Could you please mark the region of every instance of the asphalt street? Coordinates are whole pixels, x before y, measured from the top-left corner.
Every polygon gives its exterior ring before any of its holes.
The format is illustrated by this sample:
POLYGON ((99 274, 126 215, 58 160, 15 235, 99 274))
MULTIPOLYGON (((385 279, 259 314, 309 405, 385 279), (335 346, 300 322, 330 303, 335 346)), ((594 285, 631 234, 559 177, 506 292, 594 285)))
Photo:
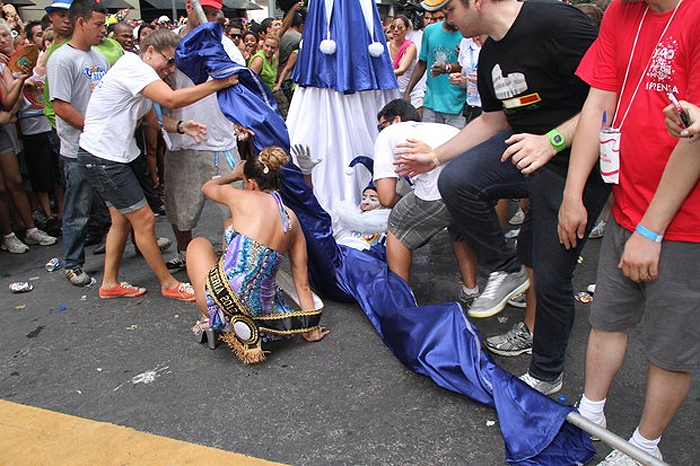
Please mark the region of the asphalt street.
MULTIPOLYGON (((96 287, 76 288, 67 281, 62 270, 47 273, 43 264, 62 253, 60 244, 48 247, 35 247, 21 256, 0 252, 0 399, 133 428, 145 432, 279 462, 300 465, 504 465, 504 447, 494 411, 460 395, 441 389, 428 379, 404 368, 385 347, 358 305, 326 301, 322 322, 333 332, 320 343, 305 343, 299 338, 271 345, 267 361, 255 366, 243 366, 224 345, 213 351, 194 342, 190 329, 198 314, 195 305, 161 298, 155 276, 129 245, 123 261, 121 278, 150 290, 143 298, 99 300, 96 287), (35 290, 20 294, 9 293, 8 283, 30 280, 35 290)), ((421 304, 452 301, 459 291, 459 277, 447 235, 442 233, 416 254, 412 278, 415 295, 421 304)), ((626 438, 634 431, 642 405, 646 365, 639 333, 631 337, 625 366, 614 383, 607 406, 608 428, 626 438)), ((660 446, 667 462, 679 465, 700 464, 700 391, 696 384, 660 446)), ((570 404, 578 399, 583 387, 589 304, 577 303, 577 317, 570 345, 562 393, 570 404)), ((474 322, 484 335, 506 332, 522 317, 524 311, 509 307, 499 315, 474 322)), ((577 292, 594 282, 599 241, 589 241, 574 279, 577 292)), ((196 233, 220 245, 221 222, 219 210, 208 204, 196 233)), ((497 364, 518 375, 528 370, 529 355, 515 358, 494 357, 497 364)), ((94 256, 90 246, 85 270, 100 279, 103 256, 94 256)), ((173 238, 165 218, 158 219, 158 233, 173 238)), ((15 451, 20 464, 36 464, 30 455, 15 451)), ((599 461, 610 451, 606 445, 597 443, 599 461)), ((14 447, 0 438, 0 449, 12 452, 14 447)), ((178 272, 177 277, 186 281, 186 272, 178 272)), ((105 456, 103 464, 114 464, 105 456)))

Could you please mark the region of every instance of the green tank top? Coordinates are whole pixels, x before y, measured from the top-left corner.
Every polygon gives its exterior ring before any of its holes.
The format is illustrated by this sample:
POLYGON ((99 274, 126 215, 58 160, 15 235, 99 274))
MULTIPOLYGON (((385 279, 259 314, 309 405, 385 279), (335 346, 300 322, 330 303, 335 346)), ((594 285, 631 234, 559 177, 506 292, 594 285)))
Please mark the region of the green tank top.
POLYGON ((278 67, 277 62, 277 57, 273 56, 271 60, 267 59, 263 51, 259 51, 251 57, 248 63, 249 67, 255 57, 261 57, 263 64, 263 66, 259 74, 262 81, 272 90, 276 84, 277 70, 278 67))

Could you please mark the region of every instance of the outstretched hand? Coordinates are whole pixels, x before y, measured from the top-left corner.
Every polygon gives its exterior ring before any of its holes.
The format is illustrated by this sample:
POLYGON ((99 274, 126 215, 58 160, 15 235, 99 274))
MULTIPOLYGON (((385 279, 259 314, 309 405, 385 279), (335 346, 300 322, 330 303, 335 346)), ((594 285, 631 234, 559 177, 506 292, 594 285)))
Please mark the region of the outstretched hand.
POLYGON ((310 147, 308 145, 296 144, 292 146, 290 151, 296 160, 299 167, 304 175, 309 175, 312 171, 315 166, 319 164, 323 160, 314 158, 312 156, 310 147))
POLYGON ((197 142, 199 142, 206 139, 207 135, 207 129, 206 125, 196 121, 192 120, 187 120, 182 123, 181 127, 185 134, 189 135, 191 137, 197 142))
POLYGON ((323 326, 318 326, 313 330, 306 332, 300 334, 302 338, 308 342, 317 342, 322 340, 326 335, 330 333, 330 330, 323 326))
POLYGON ((396 172, 399 176, 407 176, 412 178, 420 174, 425 173, 435 168, 435 163, 431 157, 432 147, 419 140, 413 139, 407 139, 406 142, 397 144, 394 151, 396 172))

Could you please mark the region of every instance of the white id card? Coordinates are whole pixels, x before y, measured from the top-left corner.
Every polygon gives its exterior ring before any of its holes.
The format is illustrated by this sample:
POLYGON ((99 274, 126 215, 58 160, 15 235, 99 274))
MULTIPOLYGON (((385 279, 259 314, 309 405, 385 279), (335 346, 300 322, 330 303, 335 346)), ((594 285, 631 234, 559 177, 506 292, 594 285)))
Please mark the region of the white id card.
POLYGON ((167 132, 162 128, 161 127, 161 132, 165 143, 168 150, 171 150, 172 146, 172 143, 170 138, 167 132))
POLYGON ((620 162, 619 155, 621 134, 618 128, 606 127, 599 132, 600 152, 599 162, 601 175, 604 182, 612 184, 619 184, 619 178, 620 162))

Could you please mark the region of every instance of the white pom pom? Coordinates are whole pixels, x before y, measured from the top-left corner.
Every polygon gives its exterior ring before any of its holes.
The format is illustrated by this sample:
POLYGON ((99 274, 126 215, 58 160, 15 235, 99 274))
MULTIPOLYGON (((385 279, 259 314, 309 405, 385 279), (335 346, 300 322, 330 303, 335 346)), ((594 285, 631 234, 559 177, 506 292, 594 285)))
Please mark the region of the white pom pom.
POLYGON ((351 175, 355 172, 354 171, 353 167, 346 167, 345 170, 346 175, 350 176, 351 175))
POLYGON ((335 53, 336 51, 337 46, 335 41, 331 39, 326 39, 322 41, 321 42, 319 46, 319 47, 322 53, 326 54, 327 55, 331 55, 335 53))
POLYGON ((369 52, 371 56, 376 58, 377 57, 381 56, 384 52, 384 45, 378 42, 372 42, 368 47, 369 52))
POLYGON ((298 46, 299 51, 301 51, 303 48, 303 39, 301 39, 298 46))

